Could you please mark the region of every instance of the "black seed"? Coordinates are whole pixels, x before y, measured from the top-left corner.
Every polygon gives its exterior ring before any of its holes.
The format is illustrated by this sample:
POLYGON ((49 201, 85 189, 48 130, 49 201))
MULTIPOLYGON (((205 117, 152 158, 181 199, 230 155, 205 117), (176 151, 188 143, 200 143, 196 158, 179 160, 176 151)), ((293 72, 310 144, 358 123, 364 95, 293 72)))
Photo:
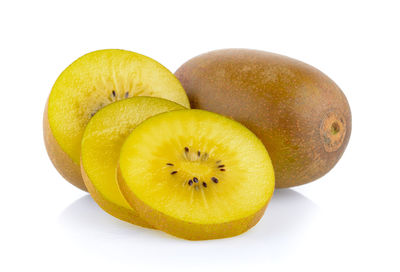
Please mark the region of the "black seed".
POLYGON ((218 168, 222 168, 226 166, 224 165, 219 165, 218 168))
POLYGON ((197 154, 200 158, 201 152, 200 151, 197 151, 197 154))
POLYGON ((125 98, 128 98, 129 96, 129 92, 126 92, 125 94, 125 98))
POLYGON ((114 89, 112 92, 112 96, 115 97, 116 95, 116 93, 114 89))
POLYGON ((217 164, 221 163, 221 160, 217 160, 219 161, 216 161, 216 165, 217 164))
POLYGON ((198 183, 198 181, 197 177, 194 177, 193 180, 195 183, 198 183))
POLYGON ((174 164, 170 163, 166 163, 166 165, 170 166, 174 166, 174 164))
POLYGON ((93 117, 95 114, 96 113, 91 113, 91 117, 93 117))
POLYGON ((185 152, 189 152, 189 148, 187 147, 184 148, 185 152))
POLYGON ((206 188, 207 187, 207 183, 205 182, 203 182, 202 185, 206 188))
POLYGON ((173 171, 169 174, 173 175, 177 173, 179 171, 173 171))
POLYGON ((226 171, 226 169, 220 169, 220 171, 226 171))
POLYGON ((218 183, 218 179, 214 177, 211 178, 211 179, 214 183, 218 183))
POLYGON ((188 184, 190 187, 193 183, 193 181, 191 180, 190 181, 189 179, 188 184))

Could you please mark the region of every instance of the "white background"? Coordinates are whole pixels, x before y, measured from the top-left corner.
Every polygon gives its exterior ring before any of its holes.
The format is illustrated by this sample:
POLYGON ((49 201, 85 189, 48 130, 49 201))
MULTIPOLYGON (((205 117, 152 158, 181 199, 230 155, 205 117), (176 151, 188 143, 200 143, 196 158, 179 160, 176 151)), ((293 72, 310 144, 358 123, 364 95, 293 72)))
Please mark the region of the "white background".
POLYGON ((400 9, 394 1, 217 1, 40 1, 0 1, 0 84, 1 88, 0 111, 1 124, 0 143, 1 166, 0 179, 0 271, 6 271, 134 271, 194 271, 207 269, 214 271, 399 271, 400 243, 400 176, 400 94, 400 9), (255 227, 243 235, 228 239, 194 242, 178 239, 160 232, 133 226, 113 218, 101 210, 88 195, 65 182, 51 164, 45 151, 42 136, 42 115, 46 99, 54 82, 63 69, 79 56, 96 49, 117 48, 135 51, 152 57, 173 71, 191 57, 210 50, 230 47, 255 48, 291 56, 315 66, 334 79, 347 95, 353 114, 353 131, 349 145, 342 159, 332 171, 318 181, 297 188, 276 191, 264 217, 255 227))

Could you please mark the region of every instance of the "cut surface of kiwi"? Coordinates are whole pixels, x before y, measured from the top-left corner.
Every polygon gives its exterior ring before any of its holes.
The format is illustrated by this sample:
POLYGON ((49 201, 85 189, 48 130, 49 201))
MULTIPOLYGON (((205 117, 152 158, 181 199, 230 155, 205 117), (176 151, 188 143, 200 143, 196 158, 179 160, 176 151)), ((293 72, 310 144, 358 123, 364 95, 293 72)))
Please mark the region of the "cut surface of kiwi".
POLYGON ((135 97, 116 102, 109 105, 100 110, 89 122, 83 134, 81 146, 81 165, 82 175, 87 189, 99 205, 106 211, 117 218, 145 227, 151 227, 146 221, 140 218, 137 212, 131 208, 120 192, 118 187, 117 176, 117 166, 120 149, 124 140, 136 126, 146 119, 153 115, 168 111, 185 109, 183 106, 165 99, 150 97, 135 97))
POLYGON ((83 182, 80 178, 79 173, 80 144, 84 128, 94 114, 103 107, 113 102, 135 96, 146 96, 159 97, 173 101, 186 107, 190 107, 186 94, 181 85, 174 75, 163 66, 151 58, 129 51, 112 49, 91 52, 79 58, 63 71, 55 83, 49 97, 45 112, 44 125, 45 142, 50 157, 53 163, 62 175, 80 188, 84 188, 83 182))
POLYGON ((160 114, 148 119, 135 128, 122 146, 119 161, 119 183, 121 191, 131 206, 137 209, 142 218, 158 229, 179 237, 193 240, 223 238, 240 234, 255 225, 262 216, 274 189, 274 173, 268 153, 260 140, 249 130, 237 122, 217 114, 200 110, 181 110, 160 114))

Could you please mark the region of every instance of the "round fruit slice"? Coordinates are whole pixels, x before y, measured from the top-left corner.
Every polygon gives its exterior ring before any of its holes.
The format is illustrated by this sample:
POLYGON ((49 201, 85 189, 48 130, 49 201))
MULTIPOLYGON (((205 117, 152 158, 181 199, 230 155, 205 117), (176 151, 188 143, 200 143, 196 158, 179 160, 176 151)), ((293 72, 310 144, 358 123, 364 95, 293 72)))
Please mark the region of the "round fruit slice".
POLYGON ((122 220, 146 227, 151 227, 148 223, 139 217, 138 213, 130 207, 119 191, 117 179, 117 165, 120 149, 125 139, 137 125, 149 117, 163 112, 184 109, 184 107, 175 103, 161 98, 145 97, 136 97, 116 102, 101 109, 89 122, 83 134, 81 146, 81 166, 82 174, 86 187, 95 200, 105 211, 122 220))
POLYGON ((135 128, 122 146, 119 161, 118 181, 121 191, 131 206, 136 208, 142 218, 156 228, 176 236, 192 240, 213 239, 234 236, 244 232, 256 224, 262 216, 274 190, 274 172, 268 153, 259 139, 250 131, 239 123, 217 114, 200 110, 182 110, 157 115, 148 119, 135 128))
POLYGON ((51 160, 60 173, 69 181, 81 189, 86 190, 79 170, 80 144, 83 131, 90 118, 101 108, 115 101, 134 96, 150 96, 168 99, 189 108, 189 104, 186 94, 181 85, 174 75, 159 63, 145 56, 129 51, 112 49, 92 52, 81 57, 64 70, 55 83, 49 97, 44 116, 44 136, 47 150, 51 160))

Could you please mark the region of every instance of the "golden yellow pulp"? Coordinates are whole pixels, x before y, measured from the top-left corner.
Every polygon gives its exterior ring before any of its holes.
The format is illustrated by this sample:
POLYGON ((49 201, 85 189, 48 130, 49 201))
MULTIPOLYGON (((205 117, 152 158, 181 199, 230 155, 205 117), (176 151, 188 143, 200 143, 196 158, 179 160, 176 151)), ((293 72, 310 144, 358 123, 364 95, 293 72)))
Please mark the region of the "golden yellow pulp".
POLYGON ((274 174, 271 162, 265 147, 255 135, 243 126, 236 122, 220 115, 200 110, 182 110, 158 115, 150 118, 138 126, 125 142, 121 150, 119 165, 123 181, 132 193, 141 201, 153 209, 171 217, 182 221, 200 224, 219 224, 236 220, 252 215, 264 207, 272 195, 274 188, 274 174))
POLYGON ((85 126, 96 112, 103 107, 115 101, 135 96, 150 96, 168 99, 189 108, 189 104, 186 94, 181 85, 171 72, 157 62, 145 56, 130 51, 111 49, 92 52, 81 57, 64 70, 55 83, 51 92, 48 103, 48 117, 51 130, 59 145, 72 159, 75 163, 79 164, 81 139, 85 126))
MULTIPOLYGON (((184 109, 184 107, 173 102, 164 99, 149 97, 135 97, 113 103, 105 107, 95 114, 88 124, 82 137, 81 156, 82 167, 93 186, 95 190, 89 190, 91 194, 100 194, 103 201, 108 201, 120 207, 132 210, 119 191, 117 180, 117 166, 120 149, 125 139, 132 131, 136 126, 149 117, 163 112, 184 109)), ((105 209, 110 213, 118 217, 118 210, 112 211, 105 209)), ((98 203, 103 207, 103 203, 98 203)))

